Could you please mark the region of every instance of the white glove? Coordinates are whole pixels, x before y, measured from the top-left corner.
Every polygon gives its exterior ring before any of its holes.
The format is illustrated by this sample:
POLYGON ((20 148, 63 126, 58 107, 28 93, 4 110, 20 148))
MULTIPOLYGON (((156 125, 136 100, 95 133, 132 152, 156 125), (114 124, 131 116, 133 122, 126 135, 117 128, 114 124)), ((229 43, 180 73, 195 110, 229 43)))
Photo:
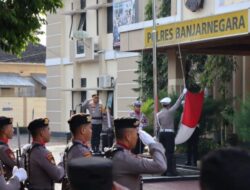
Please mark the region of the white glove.
POLYGON ((33 145, 29 144, 25 144, 22 148, 22 152, 25 153, 29 150, 28 149, 33 145))
POLYGON ((187 88, 184 88, 182 93, 183 93, 184 96, 187 92, 188 91, 187 88))
POLYGON ((15 165, 12 171, 13 176, 16 176, 19 180, 21 182, 26 180, 27 178, 27 173, 23 168, 19 168, 16 166, 15 165))
POLYGON ((143 143, 143 144, 148 145, 154 143, 156 143, 152 136, 150 135, 146 132, 142 130, 139 130, 138 133, 140 138, 143 143))

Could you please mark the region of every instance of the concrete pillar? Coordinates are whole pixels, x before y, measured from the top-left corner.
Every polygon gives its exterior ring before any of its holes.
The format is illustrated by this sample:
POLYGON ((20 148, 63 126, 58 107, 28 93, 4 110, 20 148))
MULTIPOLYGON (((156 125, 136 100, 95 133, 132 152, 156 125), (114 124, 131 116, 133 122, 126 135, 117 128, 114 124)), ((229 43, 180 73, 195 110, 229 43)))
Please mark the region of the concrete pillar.
POLYGON ((250 74, 249 76, 250 68, 250 56, 246 56, 244 57, 243 58, 243 100, 245 101, 248 96, 249 98, 250 92, 250 74))
MULTIPOLYGON (((184 85, 183 77, 184 75, 182 71, 182 68, 180 60, 176 52, 176 49, 172 48, 174 49, 167 50, 168 62, 168 93, 170 94, 175 92, 179 94, 182 90, 184 85)), ((183 61, 183 69, 185 69, 185 65, 183 61)))

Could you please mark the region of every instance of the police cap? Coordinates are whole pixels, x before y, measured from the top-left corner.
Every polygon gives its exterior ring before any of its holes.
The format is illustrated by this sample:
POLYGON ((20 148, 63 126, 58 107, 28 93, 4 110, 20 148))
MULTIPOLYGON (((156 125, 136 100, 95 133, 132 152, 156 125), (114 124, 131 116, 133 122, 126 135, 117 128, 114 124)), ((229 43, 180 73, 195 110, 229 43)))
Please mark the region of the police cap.
POLYGON ((4 116, 0 116, 0 128, 1 128, 7 125, 12 124, 13 120, 13 118, 6 117, 4 116))
POLYGON ((138 127, 140 123, 138 119, 131 117, 126 117, 128 118, 122 117, 124 118, 118 118, 114 120, 114 125, 116 130, 127 128, 134 128, 138 127))
POLYGON ((73 159, 69 161, 67 170, 68 176, 71 186, 73 190, 84 190, 82 189, 91 190, 111 190, 112 188, 112 161, 109 159, 98 157, 91 157, 89 158, 83 157, 79 158, 73 159))
POLYGON ((47 118, 38 118, 40 119, 36 119, 30 122, 28 126, 28 130, 31 131, 33 131, 39 128, 43 128, 48 126, 49 124, 49 119, 47 118))
POLYGON ((163 105, 167 105, 171 103, 171 98, 170 97, 166 97, 164 98, 159 102, 163 105))
POLYGON ((70 129, 76 128, 84 124, 92 123, 91 122, 91 116, 88 114, 83 113, 80 113, 72 115, 70 119, 69 118, 68 123, 70 127, 70 129))
POLYGON ((140 107, 142 104, 142 102, 138 100, 136 101, 132 104, 136 107, 140 107))

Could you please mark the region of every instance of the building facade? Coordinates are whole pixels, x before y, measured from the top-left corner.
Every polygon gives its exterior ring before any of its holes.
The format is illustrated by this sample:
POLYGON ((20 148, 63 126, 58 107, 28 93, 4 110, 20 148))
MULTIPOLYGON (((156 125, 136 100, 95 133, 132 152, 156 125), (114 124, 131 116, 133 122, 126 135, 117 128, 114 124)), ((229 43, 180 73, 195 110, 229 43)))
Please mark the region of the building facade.
POLYGON ((64 0, 64 7, 55 14, 48 15, 47 19, 48 23, 47 28, 47 56, 46 60, 47 74, 47 114, 50 119, 51 129, 54 132, 64 133, 68 131, 68 126, 67 122, 73 109, 77 112, 85 111, 78 105, 86 99, 90 99, 92 94, 98 93, 104 106, 111 107, 112 113, 115 117, 128 116, 130 105, 138 98, 139 94, 132 89, 138 87, 136 80, 138 76, 134 73, 138 69, 137 62, 140 58, 140 54, 136 52, 119 52, 119 37, 117 33, 113 34, 113 30, 119 29, 113 26, 113 15, 117 13, 117 17, 122 21, 119 25, 130 23, 144 19, 143 15, 145 1, 140 2, 141 6, 137 4, 135 0, 123 1, 116 1, 119 5, 113 10, 114 2, 111 0, 64 0), (120 6, 124 7, 127 8, 126 12, 121 12, 120 6), (135 14, 135 5, 139 9, 143 9, 135 14), (117 39, 115 44, 113 38, 117 39))
MULTIPOLYGON (((181 65, 185 66, 181 57, 186 54, 201 54, 234 55, 238 65, 237 71, 233 73, 233 78, 231 86, 233 96, 242 98, 244 100, 250 92, 249 75, 247 75, 250 68, 249 57, 250 53, 249 48, 250 33, 249 26, 250 15, 249 14, 250 0, 219 0, 199 1, 185 0, 185 1, 171 0, 171 16, 163 18, 156 19, 157 49, 168 54, 168 91, 171 92, 175 91, 179 92, 183 86, 183 77, 181 65)), ((120 51, 150 51, 152 48, 152 21, 141 22, 119 27, 121 44, 120 51), (135 44, 134 39, 137 39, 135 44)), ((215 85, 213 91, 214 97, 218 97, 218 91, 215 85)))
MULTIPOLYGON (((65 0, 63 9, 58 10, 57 14, 47 15, 47 49, 46 66, 48 71, 47 80, 47 114, 51 121, 51 129, 55 132, 63 132, 68 131, 67 121, 73 109, 77 112, 83 111, 79 105, 83 100, 91 98, 92 93, 98 93, 104 106, 110 106, 115 117, 128 116, 129 105, 140 96, 132 89, 138 87, 138 83, 134 81, 138 77, 134 72, 139 69, 137 62, 144 51, 152 51, 152 20, 145 22, 145 7, 149 1, 141 0, 65 0)), ((156 19, 157 29, 157 49, 167 52, 168 60, 168 92, 181 92, 183 85, 182 63, 181 56, 189 53, 234 55, 239 65, 232 81, 232 94, 244 99, 250 91, 249 77, 246 73, 250 70, 249 55, 249 32, 248 25, 250 0, 232 0, 186 1, 171 0, 171 16, 156 19)), ((163 1, 156 0, 157 10, 163 1)), ((214 96, 218 94, 215 85, 214 96)))
POLYGON ((28 123, 33 119, 37 117, 46 117, 46 70, 45 66, 46 48, 41 45, 34 45, 30 44, 27 49, 22 55, 22 58, 19 58, 11 54, 5 53, 7 52, 0 51, 0 115, 9 117, 13 117, 13 122, 15 128, 18 124, 21 127, 27 127, 28 123))

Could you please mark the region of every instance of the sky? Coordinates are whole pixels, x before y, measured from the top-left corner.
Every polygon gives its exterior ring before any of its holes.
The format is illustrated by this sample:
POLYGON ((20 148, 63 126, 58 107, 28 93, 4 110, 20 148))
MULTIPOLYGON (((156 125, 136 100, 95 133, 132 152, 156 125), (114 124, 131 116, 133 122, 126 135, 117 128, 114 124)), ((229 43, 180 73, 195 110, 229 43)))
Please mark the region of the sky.
POLYGON ((42 35, 38 35, 38 36, 40 40, 40 44, 44 45, 45 47, 46 45, 46 25, 42 25, 41 30, 45 33, 42 35))

